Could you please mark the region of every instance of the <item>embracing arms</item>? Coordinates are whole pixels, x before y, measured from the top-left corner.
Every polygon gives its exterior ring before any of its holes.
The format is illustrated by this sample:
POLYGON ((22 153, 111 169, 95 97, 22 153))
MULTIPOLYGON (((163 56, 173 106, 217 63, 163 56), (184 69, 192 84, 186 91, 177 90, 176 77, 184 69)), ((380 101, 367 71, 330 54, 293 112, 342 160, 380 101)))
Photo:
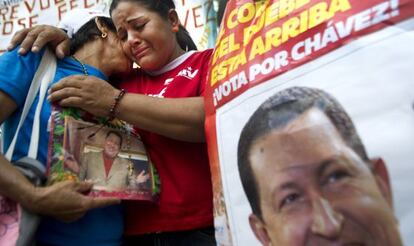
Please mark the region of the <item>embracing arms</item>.
MULTIPOLYGON (((145 95, 131 93, 127 93, 120 102, 117 108, 117 117, 122 120, 126 121, 142 129, 175 139, 184 141, 197 142, 201 142, 205 141, 204 130, 204 102, 202 97, 184 98, 175 98, 171 99, 150 97, 145 95)), ((64 106, 77 107, 96 115, 101 116, 108 116, 110 109, 115 97, 119 94, 119 90, 113 87, 106 82, 97 78, 91 76, 87 77, 83 76, 72 76, 63 79, 52 87, 49 100, 64 106)), ((61 57, 69 53, 69 43, 68 38, 64 32, 56 27, 45 25, 40 25, 20 31, 13 37, 9 49, 21 42, 21 49, 19 53, 23 54, 30 50, 37 51, 46 44, 50 44, 56 50, 56 54, 61 57)))
MULTIPOLYGON (((117 110, 117 118, 128 122, 142 129, 175 139, 185 141, 196 142, 200 142, 204 141, 204 103, 203 98, 199 97, 181 98, 156 98, 144 95, 131 93, 127 93, 120 101, 117 110)), ((102 116, 108 116, 115 97, 119 94, 119 90, 113 87, 107 82, 92 76, 71 76, 61 80, 51 88, 51 93, 48 99, 53 102, 57 102, 62 106, 78 107, 95 115, 102 116)))

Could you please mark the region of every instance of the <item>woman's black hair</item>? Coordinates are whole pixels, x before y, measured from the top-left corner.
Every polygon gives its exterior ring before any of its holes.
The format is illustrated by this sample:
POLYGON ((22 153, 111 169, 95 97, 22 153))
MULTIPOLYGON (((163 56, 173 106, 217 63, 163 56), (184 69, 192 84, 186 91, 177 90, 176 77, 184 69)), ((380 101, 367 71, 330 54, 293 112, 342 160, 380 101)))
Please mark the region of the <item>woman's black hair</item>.
MULTIPOLYGON (((173 0, 113 0, 110 6, 109 12, 110 12, 112 16, 112 11, 117 7, 119 3, 124 2, 128 2, 140 4, 150 11, 157 13, 160 16, 165 19, 169 18, 168 17, 169 9, 175 9, 175 5, 173 0)), ((189 33, 180 23, 178 32, 176 33, 177 41, 181 48, 186 51, 191 50, 197 50, 197 47, 191 37, 189 33)))
MULTIPOLYGON (((70 48, 70 55, 72 55, 81 48, 87 43, 94 40, 98 37, 101 37, 102 33, 98 28, 95 22, 95 18, 94 18, 90 20, 79 29, 73 36, 70 43, 71 43, 70 48)), ((109 29, 109 31, 116 33, 116 29, 111 19, 107 17, 97 17, 101 24, 105 26, 109 29)))

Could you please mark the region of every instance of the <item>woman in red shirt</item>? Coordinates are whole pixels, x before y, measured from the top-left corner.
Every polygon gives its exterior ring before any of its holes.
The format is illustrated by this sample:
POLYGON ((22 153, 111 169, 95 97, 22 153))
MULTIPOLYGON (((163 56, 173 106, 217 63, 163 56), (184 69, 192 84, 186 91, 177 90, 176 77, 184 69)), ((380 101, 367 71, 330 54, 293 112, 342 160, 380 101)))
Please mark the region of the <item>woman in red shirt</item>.
MULTIPOLYGON (((140 132, 149 154, 160 175, 161 183, 160 201, 158 205, 140 202, 126 202, 127 211, 126 238, 126 245, 155 245, 159 242, 163 245, 215 245, 213 223, 212 190, 206 145, 204 141, 204 102, 202 98, 210 59, 212 51, 208 50, 200 52, 194 51, 195 46, 188 33, 181 25, 172 0, 113 0, 110 9, 110 13, 116 27, 118 36, 123 43, 124 51, 140 68, 117 81, 120 88, 128 91, 117 104, 114 114, 118 118, 135 125, 140 132)), ((53 87, 50 99, 64 106, 79 107, 96 115, 103 116, 109 115, 109 110, 120 90, 95 77, 87 76, 73 76, 64 79, 53 87)), ((43 36, 33 44, 39 46, 49 41, 66 40, 66 36, 58 29, 46 26, 31 29, 32 34, 42 32, 43 36)), ((16 35, 13 40, 17 40, 31 30, 27 30, 16 35)))

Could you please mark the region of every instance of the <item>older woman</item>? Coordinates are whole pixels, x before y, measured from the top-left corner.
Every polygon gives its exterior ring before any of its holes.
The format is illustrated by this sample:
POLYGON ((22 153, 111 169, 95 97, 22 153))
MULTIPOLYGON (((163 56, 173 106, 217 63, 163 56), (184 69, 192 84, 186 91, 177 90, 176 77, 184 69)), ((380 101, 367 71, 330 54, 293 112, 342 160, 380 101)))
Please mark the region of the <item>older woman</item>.
MULTIPOLYGON (((51 217, 43 217, 36 236, 37 245, 120 245, 123 232, 123 213, 121 205, 117 205, 86 211, 89 209, 119 203, 118 199, 95 199, 80 194, 90 189, 90 184, 69 182, 61 183, 45 188, 34 188, 12 165, 4 156, 0 154, 0 193, 18 202, 30 210, 51 217), (80 219, 71 223, 65 223, 55 218, 71 221, 80 219)), ((122 51, 121 44, 117 37, 115 28, 110 18, 106 17, 101 13, 88 10, 78 10, 67 15, 63 22, 73 35, 71 42, 71 56, 58 61, 55 75, 52 84, 69 75, 84 75, 93 76, 105 80, 113 74, 128 72, 132 68, 132 64, 122 51)), ((8 149, 17 128, 17 123, 21 117, 23 105, 27 96, 31 82, 41 60, 44 50, 38 53, 30 53, 25 56, 18 55, 17 48, 0 56, 0 104, 2 108, 0 115, 0 124, 4 122, 5 126, 4 139, 4 147, 8 149)), ((36 98, 19 133, 15 150, 11 161, 13 162, 27 155, 28 147, 31 136, 31 127, 37 103, 36 98)), ((40 133, 37 160, 46 165, 48 140, 47 124, 51 113, 51 105, 46 99, 42 106, 40 117, 40 133)))

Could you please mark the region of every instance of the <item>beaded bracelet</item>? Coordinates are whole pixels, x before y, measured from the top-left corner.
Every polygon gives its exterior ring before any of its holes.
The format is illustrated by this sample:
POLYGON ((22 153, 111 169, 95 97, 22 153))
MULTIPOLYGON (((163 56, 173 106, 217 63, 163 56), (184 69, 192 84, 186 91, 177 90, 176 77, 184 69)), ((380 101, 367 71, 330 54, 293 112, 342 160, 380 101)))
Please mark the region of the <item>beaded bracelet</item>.
POLYGON ((116 116, 116 110, 119 104, 119 102, 125 94, 126 92, 126 90, 122 89, 121 90, 118 95, 114 98, 114 101, 109 112, 109 120, 113 120, 116 116))

